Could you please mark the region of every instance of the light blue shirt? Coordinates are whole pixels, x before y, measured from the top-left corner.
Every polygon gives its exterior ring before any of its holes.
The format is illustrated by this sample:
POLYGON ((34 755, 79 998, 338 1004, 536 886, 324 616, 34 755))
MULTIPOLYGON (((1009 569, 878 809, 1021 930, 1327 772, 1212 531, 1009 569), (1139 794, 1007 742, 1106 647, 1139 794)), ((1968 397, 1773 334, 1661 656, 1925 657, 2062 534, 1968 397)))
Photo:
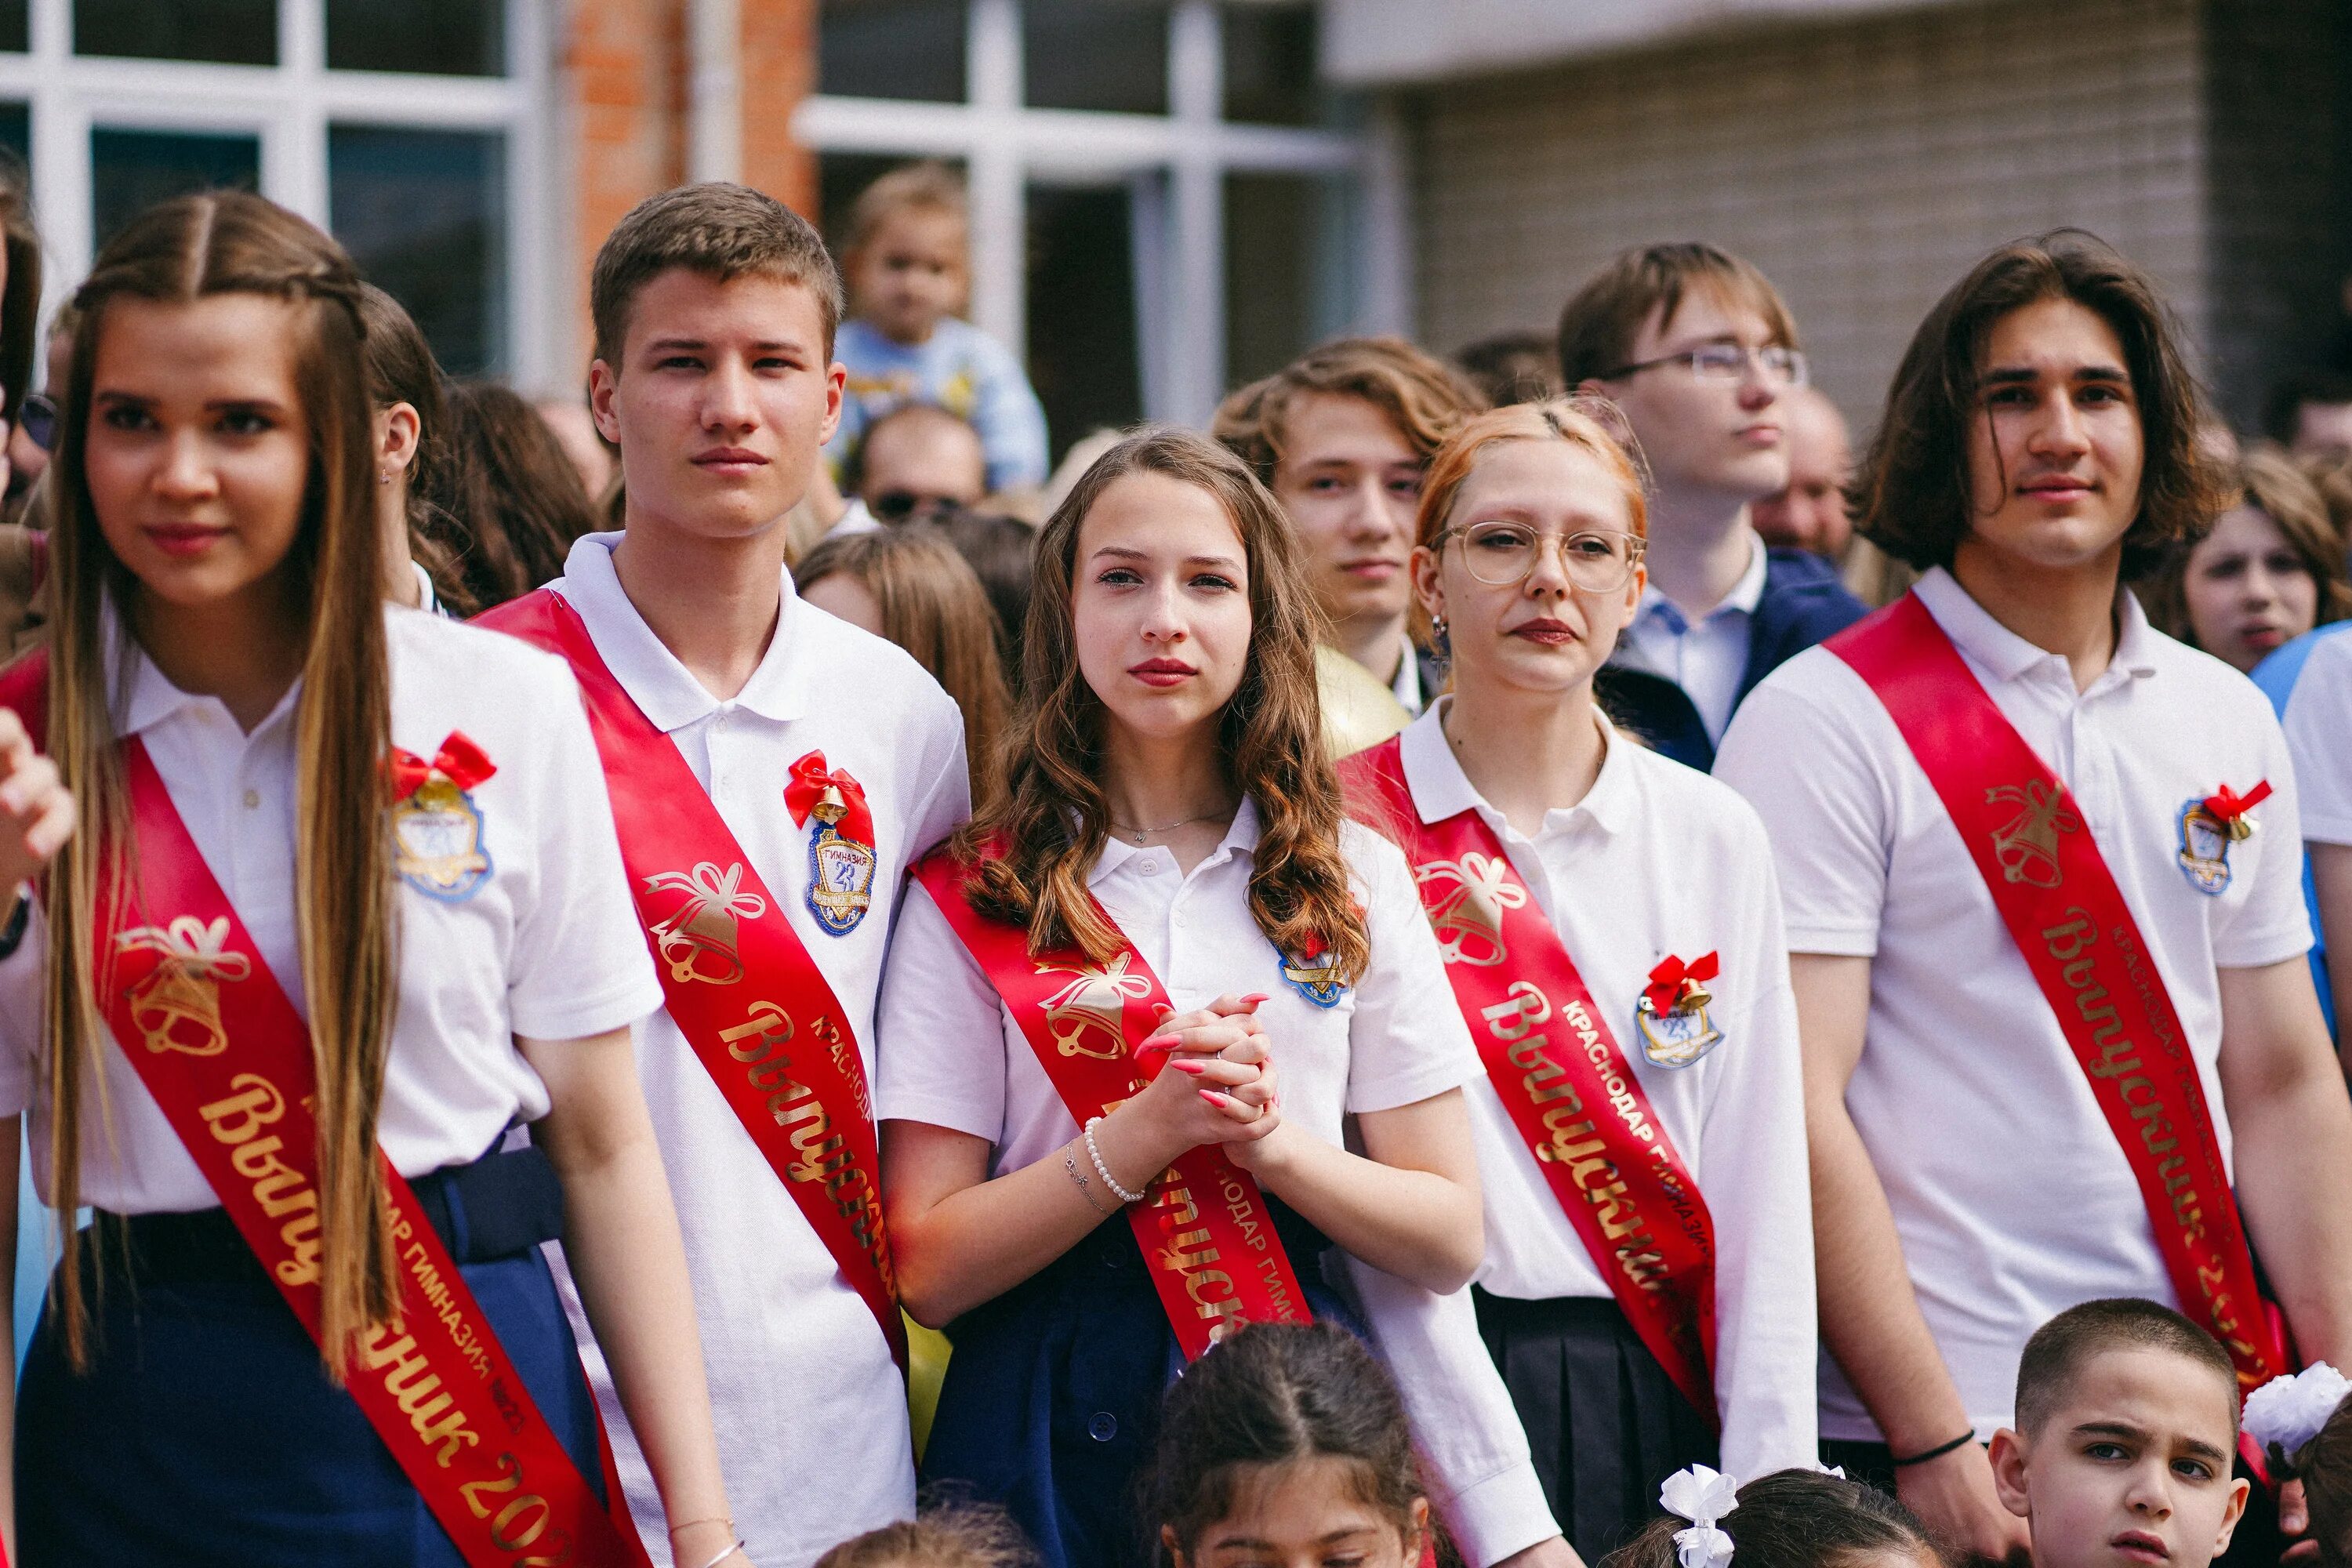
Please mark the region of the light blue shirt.
POLYGON ((1045 413, 1020 363, 1007 348, 963 320, 941 319, 928 341, 916 346, 897 342, 857 318, 844 322, 837 335, 835 354, 848 373, 840 426, 824 452, 836 473, 872 422, 908 403, 931 403, 970 422, 980 436, 985 456, 989 491, 1044 484, 1049 472, 1045 413))
MULTIPOLYGON (((2273 650, 2252 672, 2252 679, 2272 703, 2276 713, 2284 723, 2290 697, 2313 649, 2321 640, 2352 630, 2352 621, 2342 621, 2321 626, 2273 650)), ((2335 1029, 2336 1018, 2315 884, 2307 859, 2304 873, 2305 894, 2315 939, 2309 960, 2318 998, 2331 1032, 2335 1029)))

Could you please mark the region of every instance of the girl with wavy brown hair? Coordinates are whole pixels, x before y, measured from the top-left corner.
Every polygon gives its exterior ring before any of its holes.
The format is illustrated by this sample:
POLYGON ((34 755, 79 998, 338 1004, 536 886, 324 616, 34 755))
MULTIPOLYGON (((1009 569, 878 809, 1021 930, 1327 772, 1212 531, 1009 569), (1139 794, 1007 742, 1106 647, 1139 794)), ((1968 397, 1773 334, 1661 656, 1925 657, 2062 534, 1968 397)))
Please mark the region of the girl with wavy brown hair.
POLYGON ((558 664, 502 637, 388 604, 358 279, 347 257, 317 228, 257 196, 226 192, 153 207, 110 241, 76 298, 81 319, 60 429, 53 633, 47 652, 0 677, 0 700, 45 732, 85 826, 58 857, 0 982, 0 1209, 13 1211, 20 1119, 29 1115, 42 1194, 59 1213, 65 1250, 25 1367, 14 1450, 18 1562, 482 1563, 571 1540, 583 1561, 618 1562, 626 1523, 598 1499, 596 1417, 540 1244, 561 1237, 674 1514, 700 1530, 680 1552, 709 1558, 726 1512, 677 1227, 633 1064, 628 1026, 660 999, 628 901, 596 758, 574 684, 558 664))
POLYGON ((1402 858, 1373 834, 1348 823, 1320 743, 1313 671, 1318 625, 1278 507, 1238 458, 1197 435, 1150 430, 1124 439, 1088 471, 1043 531, 1024 647, 1025 693, 1000 757, 1003 795, 918 876, 896 933, 879 1014, 884 1195, 907 1309, 955 1342, 924 1468, 1006 1505, 1056 1566, 1135 1560, 1147 1544, 1131 1500, 1160 1392, 1208 1342, 1255 1316, 1354 1318, 1323 1281, 1319 1260, 1334 1248, 1418 1298, 1459 1289, 1484 1250, 1462 1086, 1476 1067, 1402 858))

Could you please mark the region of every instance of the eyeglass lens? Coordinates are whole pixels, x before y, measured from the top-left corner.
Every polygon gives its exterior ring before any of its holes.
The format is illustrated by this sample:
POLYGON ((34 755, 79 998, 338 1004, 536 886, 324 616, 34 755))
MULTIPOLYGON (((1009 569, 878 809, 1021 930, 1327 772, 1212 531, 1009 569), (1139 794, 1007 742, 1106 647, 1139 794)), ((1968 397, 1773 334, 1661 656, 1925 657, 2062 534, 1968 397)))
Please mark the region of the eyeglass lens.
POLYGON ((1490 585, 1506 586, 1523 581, 1534 569, 1546 539, 1557 542, 1564 572, 1573 585, 1587 592, 1608 593, 1622 587, 1629 579, 1639 552, 1639 542, 1626 534, 1601 531, 1580 532, 1564 537, 1544 534, 1517 523, 1488 523, 1474 527, 1462 534, 1465 563, 1475 579, 1490 585))

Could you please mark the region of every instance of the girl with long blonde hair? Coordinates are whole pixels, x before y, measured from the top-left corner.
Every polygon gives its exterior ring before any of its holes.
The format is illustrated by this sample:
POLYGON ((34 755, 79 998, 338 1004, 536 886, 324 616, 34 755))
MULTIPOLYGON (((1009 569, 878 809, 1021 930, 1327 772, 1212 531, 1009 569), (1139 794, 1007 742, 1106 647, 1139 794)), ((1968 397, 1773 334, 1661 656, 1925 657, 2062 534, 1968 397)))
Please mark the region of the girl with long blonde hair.
POLYGON ((21 946, 0 968, 0 1208, 12 1208, 19 1119, 30 1116, 36 1173, 66 1242, 25 1369, 13 1454, 20 1563, 481 1563, 570 1541, 583 1561, 617 1561, 622 1541, 599 1500, 594 1411, 539 1244, 561 1237, 680 1528, 680 1554, 701 1563, 730 1541, 676 1219, 631 1061, 628 1026, 660 999, 629 905, 595 755, 572 682, 556 663, 501 637, 387 604, 359 280, 345 255, 312 226, 257 196, 220 192, 153 207, 107 245, 85 285, 58 450, 53 637, 44 660, 11 669, 0 697, 35 719, 86 819, 50 870, 21 946))
POLYGON ((1477 1184, 1459 1087, 1475 1067, 1401 858, 1373 835, 1347 822, 1320 738, 1313 668, 1319 625, 1280 510, 1237 458, 1192 434, 1150 430, 1126 438, 1095 463, 1043 530, 1024 647, 1024 693, 998 758, 1002 795, 919 873, 896 934, 881 1005, 879 1091, 885 1196, 907 1309, 955 1343, 926 1456, 925 1473, 1008 1506, 1056 1567, 1143 1559, 1149 1542, 1132 1504, 1160 1393, 1185 1363, 1246 1320, 1358 1319, 1319 1267, 1333 1251, 1422 1304, 1459 1288, 1481 1256, 1477 1184))
MULTIPOLYGON (((1553 400, 1475 416, 1436 452, 1421 498, 1412 563, 1418 620, 1451 660, 1449 690, 1400 736, 1340 765, 1353 811, 1402 843, 1447 961, 1448 978, 1487 1068, 1467 1090, 1483 1177, 1488 1248, 1471 1292, 1487 1351, 1452 1363, 1454 1382, 1508 1386, 1561 1528, 1588 1563, 1623 1543, 1651 1514, 1664 1478, 1694 1462, 1750 1475, 1808 1463, 1814 1446, 1812 1289, 1800 1063, 1777 890, 1762 823, 1728 788, 1629 739, 1607 721, 1592 685, 1641 599, 1646 533, 1643 479, 1603 404, 1553 400)), ((1417 1384, 1403 1390, 1417 1421, 1432 1418, 1417 1384)))

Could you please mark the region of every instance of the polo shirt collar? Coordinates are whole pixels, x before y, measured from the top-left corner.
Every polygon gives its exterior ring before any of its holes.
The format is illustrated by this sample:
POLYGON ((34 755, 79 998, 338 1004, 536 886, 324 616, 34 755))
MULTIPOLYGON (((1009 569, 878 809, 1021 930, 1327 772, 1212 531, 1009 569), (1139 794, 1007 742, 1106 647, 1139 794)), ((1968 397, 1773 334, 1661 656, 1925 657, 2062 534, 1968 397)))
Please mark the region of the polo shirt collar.
MULTIPOLYGON (((1218 847, 1195 869, 1194 876, 1237 856, 1253 855, 1261 832, 1260 819, 1254 802, 1244 795, 1218 847)), ((1137 846, 1112 834, 1107 835, 1101 854, 1087 879, 1090 885, 1110 876, 1134 858, 1160 850, 1160 846, 1137 846)))
MULTIPOLYGON (((100 632, 105 660, 109 690, 122 693, 117 733, 123 737, 142 734, 186 711, 211 710, 233 726, 235 719, 217 697, 183 691, 165 676, 127 630, 110 595, 100 597, 100 632), (128 660, 128 680, 123 679, 128 660)), ((299 676, 267 717, 251 732, 257 735, 289 714, 298 699, 301 683, 299 676)))
MULTIPOLYGON (((1443 722, 1453 700, 1443 696, 1401 734, 1400 761, 1418 816, 1424 824, 1435 824, 1471 809, 1480 810, 1500 832, 1501 818, 1469 781, 1444 732, 1443 722)), ((1621 734, 1595 705, 1594 716, 1604 740, 1604 761, 1592 786, 1576 806, 1547 813, 1546 832, 1566 825, 1580 814, 1612 837, 1632 825, 1637 807, 1633 742, 1621 734)))
MULTIPOLYGON (((2065 667, 2064 657, 2038 647, 2000 624, 1942 566, 1924 573, 1914 590, 1936 621, 1965 656, 2002 681, 2015 681, 2039 667, 2065 667)), ((2135 595, 2119 588, 2117 608, 2118 637, 2109 668, 2100 679, 2102 683, 2116 678, 2141 678, 2156 673, 2158 638, 2135 595)), ((2071 669, 2064 676, 2072 685, 2071 669)))
MULTIPOLYGON (((1760 537, 1749 526, 1741 526, 1749 546, 1748 563, 1741 576, 1716 607, 1698 620, 1702 622, 1730 612, 1752 616, 1759 605, 1766 588, 1769 555, 1760 537)), ((1677 634, 1687 631, 1694 623, 1654 584, 1645 586, 1636 612, 1637 618, 1664 617, 1677 634)))
POLYGON ((775 632, 764 655, 742 690, 725 703, 711 694, 653 633, 619 583, 611 554, 623 536, 619 531, 587 534, 573 542, 561 584, 562 595, 580 611, 598 652, 626 692, 656 727, 667 734, 729 707, 740 707, 779 723, 802 718, 814 704, 809 661, 794 657, 793 647, 813 613, 799 601, 789 570, 781 573, 781 607, 775 632))

